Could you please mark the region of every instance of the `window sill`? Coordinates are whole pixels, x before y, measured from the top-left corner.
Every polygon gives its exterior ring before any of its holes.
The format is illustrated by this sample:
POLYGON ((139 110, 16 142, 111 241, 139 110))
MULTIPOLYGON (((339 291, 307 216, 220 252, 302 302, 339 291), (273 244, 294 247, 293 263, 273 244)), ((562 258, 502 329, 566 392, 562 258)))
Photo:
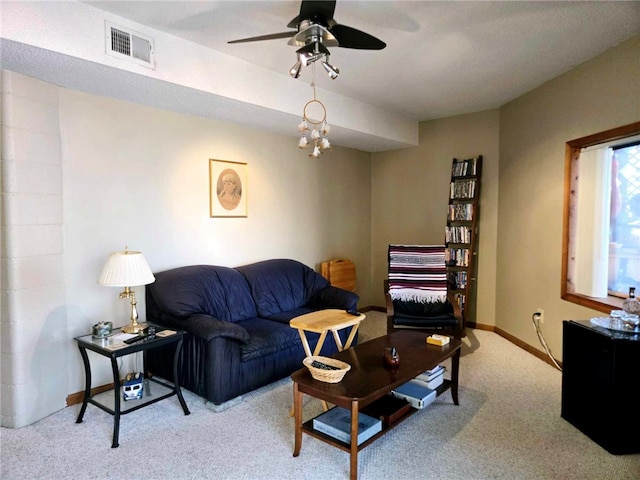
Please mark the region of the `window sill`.
POLYGON ((622 309, 622 306, 624 299, 612 296, 602 297, 591 297, 583 295, 570 293, 564 293, 561 298, 566 301, 609 314, 611 310, 615 310, 622 309))

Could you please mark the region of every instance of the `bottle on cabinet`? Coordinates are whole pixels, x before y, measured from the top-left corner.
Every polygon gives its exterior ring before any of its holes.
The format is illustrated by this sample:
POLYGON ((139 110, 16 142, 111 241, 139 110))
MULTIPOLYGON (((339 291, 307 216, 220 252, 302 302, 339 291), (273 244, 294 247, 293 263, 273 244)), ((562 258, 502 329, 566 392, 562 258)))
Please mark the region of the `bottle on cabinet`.
POLYGON ((624 300, 623 305, 623 309, 625 313, 629 314, 633 314, 637 315, 640 314, 640 301, 636 298, 635 293, 635 287, 629 287, 629 293, 628 298, 624 300))

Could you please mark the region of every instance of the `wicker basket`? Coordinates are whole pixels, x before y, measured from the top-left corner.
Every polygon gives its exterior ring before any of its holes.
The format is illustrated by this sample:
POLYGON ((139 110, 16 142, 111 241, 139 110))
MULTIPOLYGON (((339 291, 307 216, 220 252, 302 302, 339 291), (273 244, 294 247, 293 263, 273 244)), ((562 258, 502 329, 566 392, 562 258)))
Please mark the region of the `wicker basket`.
POLYGON ((320 356, 309 356, 304 359, 303 363, 309 370, 313 378, 320 381, 328 383, 337 383, 341 381, 346 373, 351 367, 349 364, 332 358, 320 356), (332 366, 340 368, 338 369, 325 369, 313 367, 312 362, 317 361, 332 366))

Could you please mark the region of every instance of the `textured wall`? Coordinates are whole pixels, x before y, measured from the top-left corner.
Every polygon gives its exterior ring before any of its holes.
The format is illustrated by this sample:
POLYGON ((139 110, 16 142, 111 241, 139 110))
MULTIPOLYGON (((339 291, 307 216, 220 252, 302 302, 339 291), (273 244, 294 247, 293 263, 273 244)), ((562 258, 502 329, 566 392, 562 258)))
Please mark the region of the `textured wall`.
POLYGON ((63 238, 62 174, 58 109, 58 89, 51 85, 4 71, 2 75, 2 317, 1 325, 2 383, 1 393, 3 426, 18 427, 31 423, 65 406, 67 390, 67 369, 65 351, 68 344, 66 318, 64 307, 66 290, 63 268, 64 243, 63 238))

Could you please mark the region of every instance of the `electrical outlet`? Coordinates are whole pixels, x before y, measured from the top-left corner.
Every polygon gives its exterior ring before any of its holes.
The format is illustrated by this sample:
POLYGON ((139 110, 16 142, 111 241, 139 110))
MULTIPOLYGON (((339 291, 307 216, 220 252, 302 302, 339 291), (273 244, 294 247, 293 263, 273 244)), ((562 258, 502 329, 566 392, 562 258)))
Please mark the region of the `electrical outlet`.
POLYGON ((538 316, 539 323, 544 323, 544 311, 542 308, 538 308, 536 311, 536 315, 538 316))

